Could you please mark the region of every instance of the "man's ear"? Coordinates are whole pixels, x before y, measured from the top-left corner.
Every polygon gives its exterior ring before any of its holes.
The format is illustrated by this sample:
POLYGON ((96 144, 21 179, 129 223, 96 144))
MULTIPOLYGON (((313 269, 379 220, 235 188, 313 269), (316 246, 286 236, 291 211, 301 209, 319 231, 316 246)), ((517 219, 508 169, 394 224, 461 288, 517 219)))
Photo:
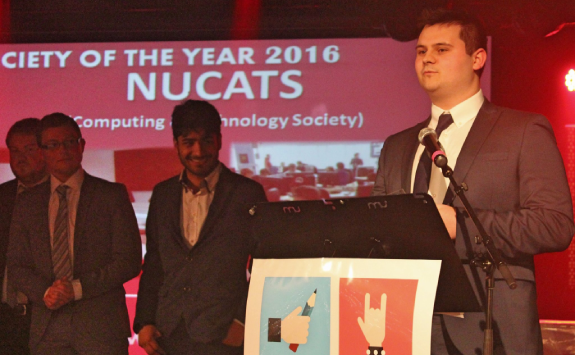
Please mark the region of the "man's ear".
POLYGON ((472 54, 473 64, 473 68, 475 71, 479 70, 484 67, 485 64, 487 59, 487 54, 484 48, 479 48, 472 54))

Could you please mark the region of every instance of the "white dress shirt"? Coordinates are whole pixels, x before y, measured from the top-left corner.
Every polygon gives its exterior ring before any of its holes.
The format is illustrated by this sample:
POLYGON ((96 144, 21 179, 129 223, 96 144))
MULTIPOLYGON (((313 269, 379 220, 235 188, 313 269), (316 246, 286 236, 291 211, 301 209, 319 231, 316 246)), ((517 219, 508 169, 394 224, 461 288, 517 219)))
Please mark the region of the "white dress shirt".
MULTIPOLYGON (((453 119, 454 123, 444 130, 439 138, 448 159, 448 165, 454 170, 463 145, 478 113, 484 101, 483 93, 480 89, 475 95, 455 106, 449 110, 445 110, 435 105, 432 105, 431 112, 431 119, 428 126, 429 128, 436 129, 440 115, 444 113, 450 113, 453 119)), ((421 155, 425 149, 423 145, 419 145, 413 163, 411 179, 411 191, 413 191, 416 171, 421 155)), ((432 164, 431 177, 438 176, 442 177, 441 169, 432 164)), ((443 178, 445 182, 445 187, 449 186, 449 178, 443 178)), ((432 181, 430 181, 430 186, 433 186, 432 181)))
POLYGON ((198 191, 194 193, 186 174, 185 170, 181 173, 180 178, 183 188, 181 214, 181 231, 186 243, 189 248, 192 248, 197 242, 203 225, 208 214, 209 208, 213 199, 216 185, 218 181, 221 170, 221 164, 217 164, 219 165, 205 178, 198 191))
MULTIPOLYGON (((439 138, 448 159, 448 164, 454 171, 461 150, 476 117, 484 101, 484 97, 480 89, 475 95, 455 106, 449 110, 445 110, 435 105, 432 105, 431 112, 431 119, 428 127, 434 129, 436 128, 441 114, 448 113, 452 116, 454 123, 444 130, 439 138)), ((439 197, 435 196, 438 191, 428 191, 436 203, 441 204, 446 190, 450 182, 448 178, 443 177, 441 169, 432 164, 430 184, 430 190, 436 189, 441 182, 436 179, 442 179, 445 185, 439 197)), ((411 180, 411 188, 413 192, 416 171, 421 155, 424 151, 424 145, 419 145, 413 164, 411 180)), ((435 314, 442 314, 462 318, 464 317, 464 313, 460 312, 439 312, 435 314)))

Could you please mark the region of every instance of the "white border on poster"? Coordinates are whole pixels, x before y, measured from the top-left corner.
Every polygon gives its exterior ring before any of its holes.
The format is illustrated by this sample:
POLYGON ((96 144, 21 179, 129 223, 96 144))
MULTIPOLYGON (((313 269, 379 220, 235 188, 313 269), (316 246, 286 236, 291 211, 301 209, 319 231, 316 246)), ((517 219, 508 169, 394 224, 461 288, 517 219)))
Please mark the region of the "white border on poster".
POLYGON ((406 260, 388 259, 313 258, 309 259, 255 259, 252 270, 247 306, 244 355, 259 355, 261 306, 265 277, 331 277, 331 308, 330 355, 339 355, 339 278, 351 278, 413 279, 418 280, 414 310, 412 345, 412 355, 426 355, 430 353, 431 331, 431 324, 436 291, 441 264, 441 260, 406 260))

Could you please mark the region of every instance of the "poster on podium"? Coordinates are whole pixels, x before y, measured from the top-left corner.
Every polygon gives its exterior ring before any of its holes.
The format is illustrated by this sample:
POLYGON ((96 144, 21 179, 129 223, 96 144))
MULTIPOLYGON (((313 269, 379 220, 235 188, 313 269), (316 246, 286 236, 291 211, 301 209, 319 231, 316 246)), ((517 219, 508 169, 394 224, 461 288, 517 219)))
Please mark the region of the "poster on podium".
POLYGON ((395 354, 429 354, 433 309, 441 262, 436 260, 352 259, 348 258, 319 258, 315 259, 255 259, 252 270, 246 317, 245 354, 256 355, 303 355, 372 354, 376 355, 395 354))

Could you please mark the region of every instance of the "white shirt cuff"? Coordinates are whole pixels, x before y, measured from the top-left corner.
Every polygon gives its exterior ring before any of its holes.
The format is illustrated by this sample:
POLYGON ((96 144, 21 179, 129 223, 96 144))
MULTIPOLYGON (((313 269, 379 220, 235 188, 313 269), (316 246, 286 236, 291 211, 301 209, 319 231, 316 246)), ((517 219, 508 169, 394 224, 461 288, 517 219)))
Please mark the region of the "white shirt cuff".
POLYGON ((71 281, 72 287, 73 285, 74 296, 74 300, 76 301, 82 299, 82 287, 79 279, 75 279, 71 281))

